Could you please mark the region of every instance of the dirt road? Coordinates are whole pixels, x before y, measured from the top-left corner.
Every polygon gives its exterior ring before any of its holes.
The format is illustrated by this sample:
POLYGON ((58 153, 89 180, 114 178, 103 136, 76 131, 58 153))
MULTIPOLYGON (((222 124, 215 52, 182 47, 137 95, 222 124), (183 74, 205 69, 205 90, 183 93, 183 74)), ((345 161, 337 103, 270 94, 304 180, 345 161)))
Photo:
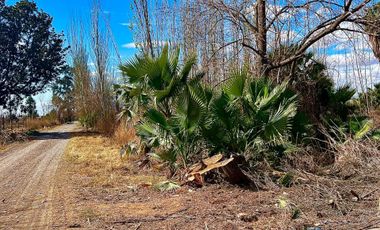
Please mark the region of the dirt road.
POLYGON ((0 229, 46 229, 51 228, 52 224, 53 208, 53 202, 52 202, 54 183, 55 183, 54 177, 61 157, 68 142, 70 135, 69 133, 75 129, 76 124, 68 124, 55 128, 54 130, 42 133, 35 137, 32 141, 21 144, 5 152, 0 152, 0 229))

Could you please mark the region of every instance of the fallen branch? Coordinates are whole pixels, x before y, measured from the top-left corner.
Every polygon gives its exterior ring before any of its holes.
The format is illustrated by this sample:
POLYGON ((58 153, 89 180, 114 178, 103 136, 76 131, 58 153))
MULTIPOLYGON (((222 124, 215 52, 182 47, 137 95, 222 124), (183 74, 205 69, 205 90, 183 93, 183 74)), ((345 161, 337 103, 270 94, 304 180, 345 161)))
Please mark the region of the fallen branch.
POLYGON ((367 197, 371 195, 379 190, 379 188, 377 188, 368 193, 360 197, 361 199, 365 199, 367 197))
POLYGON ((122 224, 122 225, 134 223, 144 223, 149 222, 164 221, 164 220, 180 218, 195 219, 195 217, 194 216, 179 214, 189 209, 187 208, 185 208, 175 213, 165 216, 161 216, 145 217, 141 218, 135 217, 128 218, 121 220, 119 220, 108 222, 110 224, 122 224))

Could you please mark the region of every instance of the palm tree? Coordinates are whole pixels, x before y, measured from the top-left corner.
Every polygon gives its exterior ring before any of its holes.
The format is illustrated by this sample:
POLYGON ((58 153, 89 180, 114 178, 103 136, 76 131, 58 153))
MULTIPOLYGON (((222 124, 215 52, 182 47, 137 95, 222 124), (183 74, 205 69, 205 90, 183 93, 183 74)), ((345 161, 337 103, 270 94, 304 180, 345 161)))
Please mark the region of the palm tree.
POLYGON ((125 77, 126 76, 127 83, 123 85, 117 85, 116 88, 125 103, 125 109, 124 114, 130 116, 136 113, 145 111, 150 107, 154 107, 167 116, 171 115, 173 111, 172 110, 173 97, 179 94, 190 79, 189 78, 192 67, 196 64, 197 60, 195 54, 186 59, 181 69, 179 66, 179 57, 180 53, 178 48, 173 53, 169 53, 169 47, 165 46, 160 56, 156 58, 153 58, 147 55, 137 56, 128 61, 125 65, 121 65, 120 69, 125 77))
POLYGON ((234 154, 242 154, 248 152, 289 145, 292 138, 293 130, 292 120, 297 114, 297 108, 296 95, 289 90, 286 82, 276 86, 267 79, 255 79, 246 72, 242 71, 237 71, 231 74, 230 80, 220 87, 212 90, 201 82, 203 74, 191 74, 192 68, 196 62, 195 55, 188 58, 180 68, 179 63, 179 49, 169 55, 168 47, 165 47, 161 55, 155 59, 148 56, 136 57, 120 68, 127 77, 128 83, 117 88, 126 105, 124 115, 139 115, 140 120, 137 126, 138 133, 148 149, 156 151, 152 155, 168 162, 173 170, 177 164, 185 167, 191 159, 198 157, 202 149, 210 150, 205 152, 213 154, 221 151, 227 155, 234 154))
POLYGON ((199 103, 203 96, 199 93, 203 93, 203 88, 200 83, 203 76, 201 73, 191 76, 192 68, 197 62, 195 54, 186 59, 181 67, 179 65, 179 48, 170 54, 167 46, 165 46, 160 56, 155 58, 145 55, 141 57, 137 56, 126 64, 120 67, 128 82, 124 85, 115 86, 124 103, 124 110, 121 115, 130 116, 138 115, 142 117, 137 128, 139 134, 148 148, 160 147, 165 150, 165 155, 172 155, 166 159, 175 164, 177 153, 181 158, 185 165, 189 154, 190 144, 194 142, 194 134, 204 111, 203 106, 199 103))
POLYGON ((297 115, 297 106, 296 95, 287 89, 287 82, 274 86, 269 80, 264 78, 258 79, 253 78, 243 71, 238 71, 233 73, 230 79, 223 87, 220 92, 214 96, 209 104, 209 110, 210 114, 202 130, 204 135, 214 152, 221 151, 227 153, 251 153, 260 149, 272 146, 283 145, 287 145, 292 135, 292 119, 297 115))

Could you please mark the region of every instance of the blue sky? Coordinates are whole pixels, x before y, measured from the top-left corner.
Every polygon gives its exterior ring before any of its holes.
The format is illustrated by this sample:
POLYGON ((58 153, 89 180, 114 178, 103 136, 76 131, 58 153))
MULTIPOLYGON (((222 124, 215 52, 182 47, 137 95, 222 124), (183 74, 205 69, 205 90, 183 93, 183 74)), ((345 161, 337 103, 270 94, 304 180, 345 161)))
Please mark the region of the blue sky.
MULTIPOLYGON (((121 56, 125 59, 133 55, 136 51, 133 49, 123 48, 122 45, 133 42, 133 35, 127 25, 131 20, 133 16, 131 9, 131 0, 106 0, 101 1, 102 9, 105 15, 109 15, 111 27, 116 41, 118 45, 121 56)), ((56 1, 48 0, 35 0, 39 8, 46 12, 53 17, 53 25, 57 32, 63 31, 66 35, 73 17, 81 17, 88 21, 90 16, 92 0, 54 0, 56 1)), ((6 4, 12 5, 18 1, 14 0, 7 0, 6 4)))
MULTIPOLYGON (((124 44, 131 44, 133 41, 133 35, 128 26, 134 16, 131 9, 131 4, 132 0, 101 0, 101 9, 104 15, 108 16, 114 37, 118 47, 118 49, 123 61, 125 61, 136 53, 136 49, 123 47, 124 44)), ((63 32, 66 36, 73 18, 81 17, 85 23, 89 24, 91 9, 91 4, 93 0, 35 0, 38 7, 53 17, 53 26, 58 33, 63 32)), ((37 103, 37 108, 40 114, 42 114, 45 107, 50 103, 51 93, 47 89, 47 92, 38 95, 34 97, 37 103)), ((6 0, 6 5, 12 5, 16 3, 16 0, 6 0)))

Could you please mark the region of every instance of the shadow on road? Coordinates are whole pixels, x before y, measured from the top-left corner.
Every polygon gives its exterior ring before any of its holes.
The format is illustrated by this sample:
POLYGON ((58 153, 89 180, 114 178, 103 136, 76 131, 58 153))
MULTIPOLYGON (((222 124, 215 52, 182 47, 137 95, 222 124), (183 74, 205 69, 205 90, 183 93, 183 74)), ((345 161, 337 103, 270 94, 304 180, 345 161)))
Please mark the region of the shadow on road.
POLYGON ((93 132, 83 131, 72 132, 68 132, 62 131, 64 132, 41 132, 31 135, 30 134, 30 139, 33 140, 45 140, 64 139, 69 139, 73 137, 88 136, 96 135, 98 133, 93 132))

